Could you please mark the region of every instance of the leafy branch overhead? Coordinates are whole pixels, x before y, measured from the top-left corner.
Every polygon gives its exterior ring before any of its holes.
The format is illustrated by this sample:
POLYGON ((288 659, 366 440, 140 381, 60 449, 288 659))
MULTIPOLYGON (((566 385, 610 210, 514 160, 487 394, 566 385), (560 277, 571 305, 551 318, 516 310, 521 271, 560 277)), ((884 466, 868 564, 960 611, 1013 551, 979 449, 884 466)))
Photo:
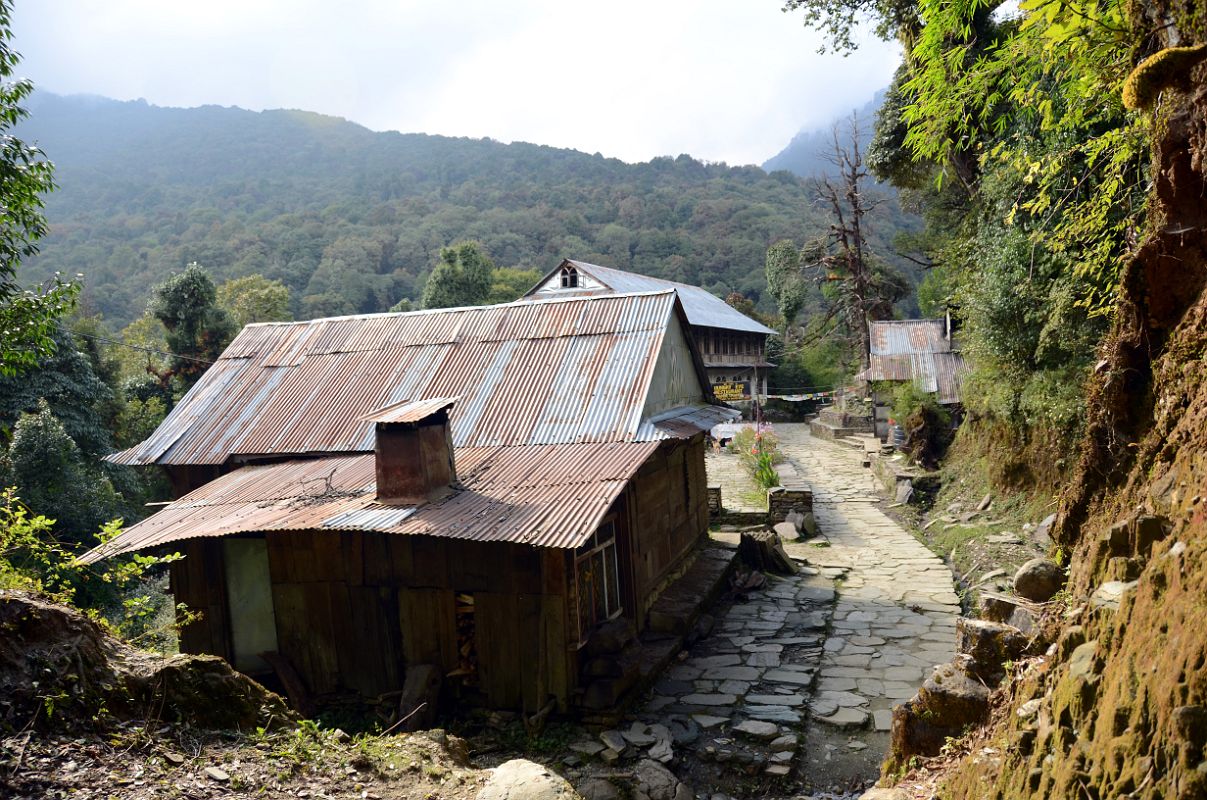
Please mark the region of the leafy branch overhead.
POLYGON ((34 88, 29 81, 12 79, 20 56, 12 49, 11 0, 0 0, 0 205, 4 213, 0 215, 0 374, 13 375, 35 366, 40 358, 53 352, 56 321, 73 307, 79 287, 55 274, 37 288, 24 288, 18 280, 17 272, 22 260, 34 255, 47 228, 43 210, 43 195, 54 189, 53 166, 38 149, 12 135, 12 129, 27 115, 22 105, 34 88))

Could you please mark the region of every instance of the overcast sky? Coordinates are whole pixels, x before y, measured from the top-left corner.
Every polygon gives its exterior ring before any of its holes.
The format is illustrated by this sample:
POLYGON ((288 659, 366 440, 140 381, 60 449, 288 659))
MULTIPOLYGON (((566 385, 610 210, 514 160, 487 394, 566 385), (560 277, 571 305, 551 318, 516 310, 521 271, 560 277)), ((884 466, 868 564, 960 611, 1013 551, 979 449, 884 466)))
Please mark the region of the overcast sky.
POLYGON ((17 0, 13 26, 23 74, 42 88, 61 93, 89 93, 174 106, 235 105, 250 109, 297 108, 346 117, 371 128, 526 141, 601 153, 631 161, 682 153, 732 164, 759 163, 778 152, 800 128, 812 129, 867 101, 875 90, 887 85, 898 59, 898 48, 869 39, 855 56, 817 55, 818 34, 803 28, 799 16, 782 13, 779 0, 445 0, 17 0))

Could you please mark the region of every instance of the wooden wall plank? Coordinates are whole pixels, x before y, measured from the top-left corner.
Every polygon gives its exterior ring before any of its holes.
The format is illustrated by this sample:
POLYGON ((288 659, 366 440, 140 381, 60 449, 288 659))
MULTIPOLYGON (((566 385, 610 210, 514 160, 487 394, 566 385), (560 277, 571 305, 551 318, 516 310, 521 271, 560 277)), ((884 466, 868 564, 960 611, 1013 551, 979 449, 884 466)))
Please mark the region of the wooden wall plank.
POLYGON ((455 630, 453 592, 446 589, 407 589, 399 589, 399 617, 404 651, 407 664, 431 663, 439 664, 447 671, 456 667, 455 646, 455 630))
POLYGON ((490 706, 500 708, 518 708, 521 700, 520 685, 524 678, 521 668, 520 647, 530 650, 533 639, 524 636, 520 626, 517 597, 513 594, 480 592, 475 594, 476 638, 480 685, 490 706))

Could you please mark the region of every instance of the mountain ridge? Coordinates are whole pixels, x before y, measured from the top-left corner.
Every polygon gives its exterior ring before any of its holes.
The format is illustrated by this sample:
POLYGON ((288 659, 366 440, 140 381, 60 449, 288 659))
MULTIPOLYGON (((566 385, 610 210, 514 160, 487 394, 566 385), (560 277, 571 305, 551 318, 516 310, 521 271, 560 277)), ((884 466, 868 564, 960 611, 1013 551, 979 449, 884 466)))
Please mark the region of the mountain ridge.
MULTIPOLYGON (((772 176, 756 166, 709 164, 684 155, 636 163, 543 145, 391 131, 376 132, 349 120, 300 110, 253 111, 224 105, 181 109, 89 96, 83 99, 38 92, 17 134, 40 145, 55 164, 59 189, 46 199, 51 232, 24 271, 28 278, 43 279, 55 271, 85 274, 85 306, 119 323, 140 315, 151 287, 193 260, 205 265, 218 281, 256 272, 290 287, 299 318, 386 310, 402 297, 417 298, 436 252, 455 239, 480 239, 499 266, 549 269, 566 256, 702 286, 722 296, 736 290, 771 308, 764 294, 763 260, 766 248, 781 237, 802 240, 826 229, 828 221, 815 204, 806 182, 782 172, 772 176)), ((881 214, 882 245, 909 220, 892 208, 881 214)))

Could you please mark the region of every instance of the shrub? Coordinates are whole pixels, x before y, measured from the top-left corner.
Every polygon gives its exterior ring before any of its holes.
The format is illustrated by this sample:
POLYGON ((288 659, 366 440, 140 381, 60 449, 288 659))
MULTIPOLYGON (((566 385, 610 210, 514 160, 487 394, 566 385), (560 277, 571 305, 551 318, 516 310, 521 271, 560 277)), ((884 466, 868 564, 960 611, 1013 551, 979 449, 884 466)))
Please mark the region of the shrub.
MULTIPOLYGON (((75 606, 81 593, 89 598, 91 607, 80 607, 88 616, 107 625, 115 633, 131 641, 150 640, 157 644, 166 644, 173 637, 165 637, 165 632, 196 619, 180 605, 181 616, 178 624, 174 615, 168 618, 165 606, 167 597, 152 574, 153 570, 183 557, 178 554, 164 556, 136 555, 112 558, 99 565, 85 565, 78 562, 73 548, 54 537, 54 520, 32 513, 18 500, 14 488, 0 490, 0 589, 16 589, 42 594, 57 602, 75 606)), ((121 520, 115 520, 105 524, 96 536, 99 544, 108 541, 121 532, 121 520)))
POLYGON ((763 489, 769 489, 780 485, 779 477, 774 465, 783 461, 783 457, 778 448, 778 439, 768 426, 759 431, 748 427, 735 434, 730 446, 739 456, 743 465, 756 485, 763 489))

